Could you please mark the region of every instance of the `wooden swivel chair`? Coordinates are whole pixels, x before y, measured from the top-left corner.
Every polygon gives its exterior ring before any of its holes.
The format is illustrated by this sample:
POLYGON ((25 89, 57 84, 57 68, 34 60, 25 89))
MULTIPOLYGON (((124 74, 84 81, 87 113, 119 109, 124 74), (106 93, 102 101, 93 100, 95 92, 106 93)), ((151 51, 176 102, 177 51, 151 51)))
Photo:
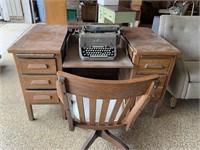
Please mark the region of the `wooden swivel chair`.
POLYGON ((58 78, 57 85, 57 89, 58 95, 66 111, 69 126, 69 130, 72 131, 74 130, 75 126, 79 127, 93 130, 88 138, 84 144, 83 143, 82 149, 88 149, 97 137, 101 137, 106 140, 110 142, 120 149, 129 149, 127 145, 125 144, 107 130, 114 128, 125 127, 126 131, 128 130, 135 121, 141 111, 149 101, 152 91, 155 86, 155 81, 160 77, 157 75, 152 75, 133 79, 129 80, 99 80, 86 78, 59 71, 57 73, 58 78), (135 99, 139 96, 139 98, 135 99))

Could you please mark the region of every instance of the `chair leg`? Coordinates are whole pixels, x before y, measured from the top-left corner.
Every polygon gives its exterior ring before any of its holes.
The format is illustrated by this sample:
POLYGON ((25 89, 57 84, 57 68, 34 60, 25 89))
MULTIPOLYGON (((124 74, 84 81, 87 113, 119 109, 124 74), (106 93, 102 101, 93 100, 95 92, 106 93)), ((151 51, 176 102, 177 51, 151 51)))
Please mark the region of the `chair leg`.
POLYGON ((66 120, 67 118, 65 109, 62 103, 60 102, 61 109, 62 115, 62 119, 66 120))
POLYGON ((175 108, 177 102, 177 98, 173 97, 171 97, 170 100, 170 106, 171 108, 175 108))
POLYGON ((107 130, 103 130, 101 136, 101 137, 114 145, 118 148, 124 150, 130 149, 128 147, 128 146, 115 136, 107 130))
POLYGON ((88 149, 92 144, 95 140, 97 138, 100 136, 102 131, 96 130, 92 131, 91 133, 83 145, 81 149, 82 150, 88 149))

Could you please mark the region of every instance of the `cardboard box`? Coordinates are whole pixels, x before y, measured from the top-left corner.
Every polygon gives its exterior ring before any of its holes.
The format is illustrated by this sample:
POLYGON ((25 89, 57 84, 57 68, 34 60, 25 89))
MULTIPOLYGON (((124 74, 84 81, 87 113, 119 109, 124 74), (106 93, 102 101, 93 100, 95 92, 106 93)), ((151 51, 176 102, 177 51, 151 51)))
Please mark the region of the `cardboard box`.
POLYGON ((103 5, 119 5, 119 0, 98 0, 97 3, 103 5))

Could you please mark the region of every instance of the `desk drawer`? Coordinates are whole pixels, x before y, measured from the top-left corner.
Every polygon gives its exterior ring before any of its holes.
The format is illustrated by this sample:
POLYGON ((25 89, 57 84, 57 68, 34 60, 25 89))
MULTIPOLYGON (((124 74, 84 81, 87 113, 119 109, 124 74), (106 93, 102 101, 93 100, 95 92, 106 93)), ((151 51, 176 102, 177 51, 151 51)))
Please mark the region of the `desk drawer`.
POLYGON ((104 9, 104 18, 106 18, 111 21, 114 22, 114 18, 115 14, 114 12, 108 9, 104 9))
POLYGON ((160 100, 161 97, 163 92, 163 87, 164 89, 166 79, 166 75, 161 75, 163 76, 160 76, 157 87, 158 88, 154 89, 154 92, 152 96, 152 100, 157 100, 155 101, 160 100))
POLYGON ((141 58, 139 62, 137 73, 138 74, 151 74, 156 73, 163 74, 167 74, 168 72, 169 67, 170 63, 170 59, 166 58, 167 59, 163 58, 149 58, 151 59, 147 58, 141 58))
POLYGON ((165 82, 167 77, 166 75, 161 75, 159 79, 158 87, 164 87, 165 82))
POLYGON ((59 98, 58 98, 56 90, 47 90, 49 91, 41 90, 43 91, 37 90, 26 90, 25 93, 26 99, 30 102, 28 103, 39 104, 52 104, 59 103, 59 98))
POLYGON ((56 66, 55 59, 19 59, 19 61, 21 68, 23 74, 55 74, 56 72, 56 66))
POLYGON ((161 98, 163 91, 163 87, 158 87, 153 91, 152 96, 152 98, 151 99, 155 101, 157 101, 161 100, 161 98))
MULTIPOLYGON (((158 80, 157 87, 163 88, 166 80, 166 77, 168 76, 164 75, 160 75, 160 76, 158 80)), ((147 76, 145 75, 137 75, 136 78, 141 77, 147 76)))
MULTIPOLYGON (((164 75, 160 75, 160 78, 159 76, 157 87, 154 89, 152 90, 154 90, 152 94, 152 100, 156 101, 154 100, 158 101, 156 100, 160 100, 161 97, 163 92, 163 88, 165 87, 166 77, 168 76, 164 75)), ((145 76, 147 75, 137 75, 136 78, 139 77, 145 76)))
POLYGON ((111 12, 107 13, 108 14, 104 17, 106 18, 112 22, 114 23, 115 21, 115 14, 114 13, 110 11, 111 12))
POLYGON ((115 15, 115 23, 134 23, 135 21, 135 17, 136 13, 134 12, 116 12, 115 15))
POLYGON ((23 78, 25 89, 56 89, 56 84, 57 76, 55 75, 23 75, 23 78))
POLYGON ((103 12, 99 12, 98 17, 98 23, 104 23, 104 16, 103 12))

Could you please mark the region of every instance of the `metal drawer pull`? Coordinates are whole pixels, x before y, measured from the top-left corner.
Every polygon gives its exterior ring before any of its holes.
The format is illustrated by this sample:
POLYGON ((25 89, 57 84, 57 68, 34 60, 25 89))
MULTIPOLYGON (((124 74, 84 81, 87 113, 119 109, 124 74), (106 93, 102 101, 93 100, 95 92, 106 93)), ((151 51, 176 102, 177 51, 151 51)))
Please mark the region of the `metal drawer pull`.
POLYGON ((50 100, 51 98, 51 96, 47 95, 36 95, 35 97, 34 95, 34 100, 50 100))
POLYGON ((47 69, 48 67, 48 65, 46 64, 29 64, 28 67, 28 69, 47 69))
POLYGON ((145 64, 145 68, 148 69, 163 69, 163 65, 161 64, 145 64))
POLYGON ((48 80, 33 80, 31 83, 31 85, 49 85, 50 83, 50 81, 48 80))

